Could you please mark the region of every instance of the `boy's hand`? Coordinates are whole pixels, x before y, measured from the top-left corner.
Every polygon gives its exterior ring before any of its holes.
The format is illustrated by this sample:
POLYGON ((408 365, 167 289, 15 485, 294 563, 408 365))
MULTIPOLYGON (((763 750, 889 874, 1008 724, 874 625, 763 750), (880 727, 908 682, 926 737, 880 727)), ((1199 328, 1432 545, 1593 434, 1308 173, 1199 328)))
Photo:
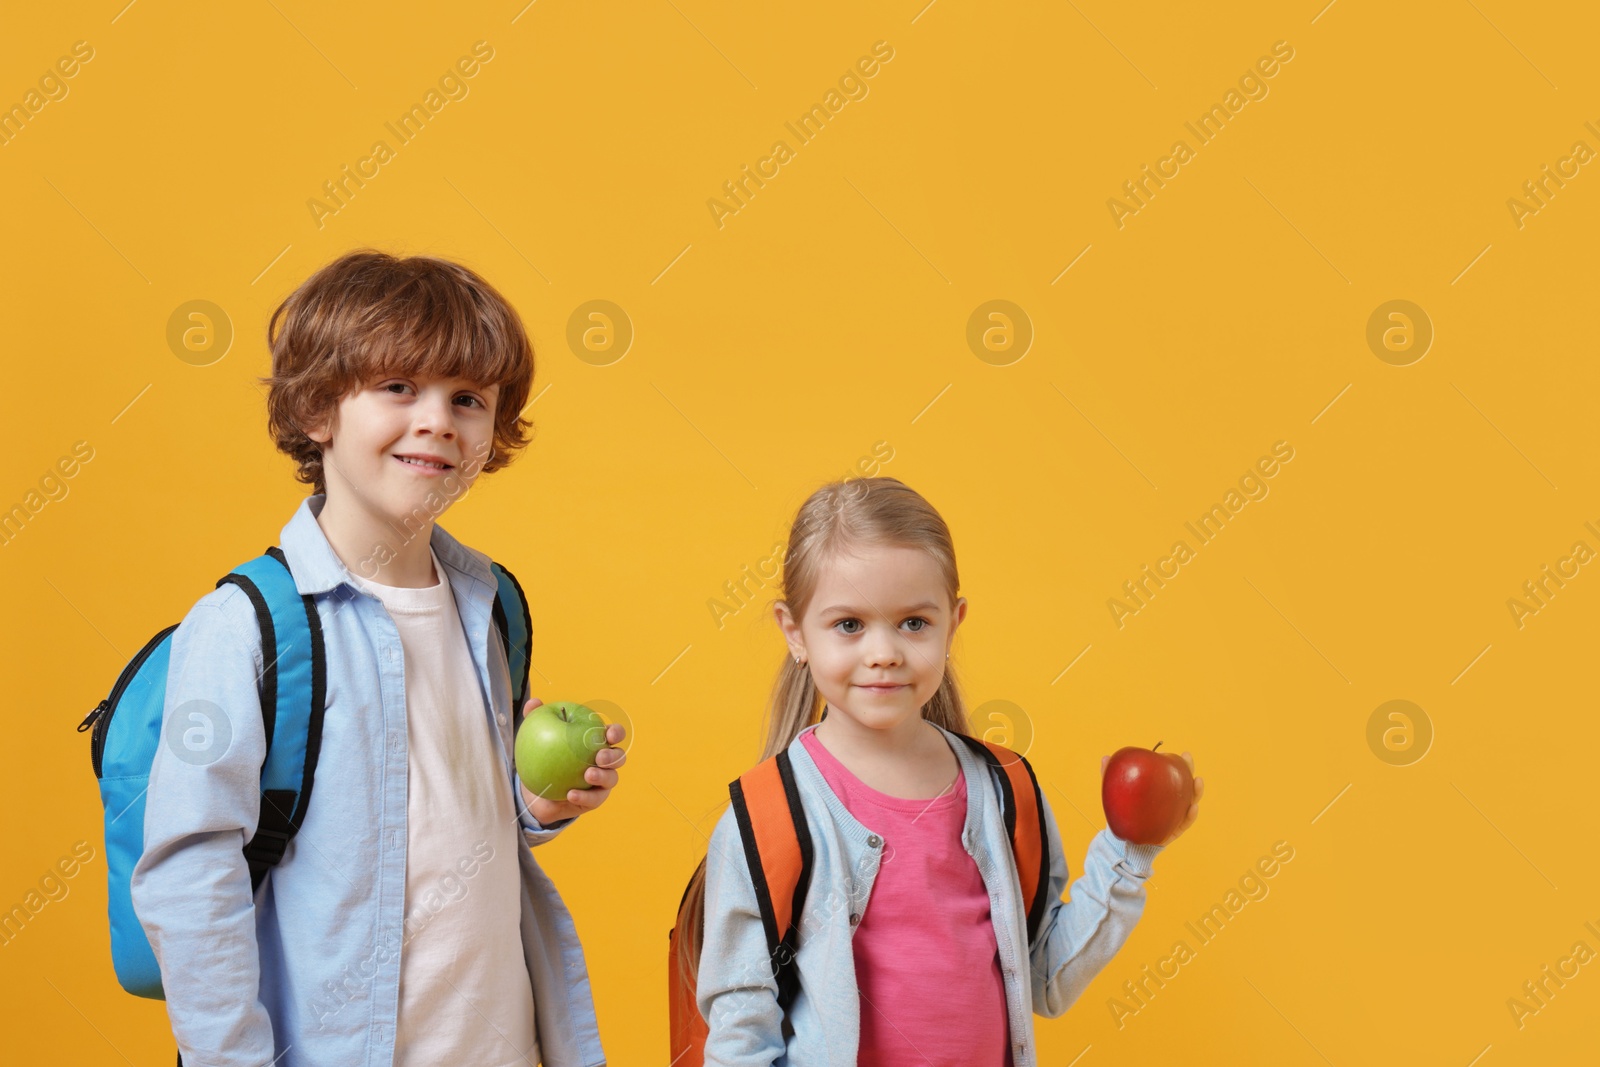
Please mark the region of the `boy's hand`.
MULTIPOLYGON (((1171 834, 1159 844, 1163 847, 1169 845, 1184 833, 1198 818, 1198 805, 1204 790, 1204 779, 1194 777, 1194 793, 1193 800, 1185 817, 1171 834)), ((1186 751, 1181 755, 1188 765, 1191 775, 1194 771, 1194 762, 1190 753, 1186 751)), ((1102 755, 1101 772, 1103 777, 1110 757, 1102 755)))
MULTIPOLYGON (((616 746, 626 738, 626 730, 621 724, 608 724, 606 731, 607 747, 598 752, 596 758, 597 765, 586 770, 584 778, 592 787, 586 790, 570 789, 565 800, 557 801, 544 798, 533 793, 519 780, 518 784, 524 801, 532 815, 543 825, 548 826, 554 822, 591 811, 603 804, 619 779, 616 769, 625 762, 626 752, 616 746)), ((523 710, 524 715, 543 704, 541 699, 533 698, 526 703, 523 710)))

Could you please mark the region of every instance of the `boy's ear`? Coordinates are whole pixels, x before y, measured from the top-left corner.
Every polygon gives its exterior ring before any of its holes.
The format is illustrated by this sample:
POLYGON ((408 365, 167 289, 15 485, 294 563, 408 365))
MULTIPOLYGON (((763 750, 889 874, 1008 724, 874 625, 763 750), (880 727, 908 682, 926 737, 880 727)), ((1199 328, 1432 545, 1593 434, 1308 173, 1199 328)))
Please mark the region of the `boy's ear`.
POLYGON ((325 412, 320 418, 313 422, 302 426, 302 431, 315 443, 326 446, 331 440, 331 433, 329 428, 332 420, 331 412, 325 412))

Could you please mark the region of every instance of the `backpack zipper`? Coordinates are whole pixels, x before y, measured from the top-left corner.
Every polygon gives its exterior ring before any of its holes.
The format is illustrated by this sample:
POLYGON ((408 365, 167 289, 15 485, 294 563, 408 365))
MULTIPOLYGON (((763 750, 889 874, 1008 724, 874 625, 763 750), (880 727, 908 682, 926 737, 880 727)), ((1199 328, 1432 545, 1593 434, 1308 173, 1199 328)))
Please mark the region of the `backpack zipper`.
POLYGON ((148 641, 120 673, 108 698, 100 702, 78 727, 79 733, 92 726, 91 743, 91 760, 94 773, 97 779, 102 778, 102 764, 106 733, 123 691, 136 673, 158 644, 177 628, 178 624, 172 624, 163 629, 148 641))

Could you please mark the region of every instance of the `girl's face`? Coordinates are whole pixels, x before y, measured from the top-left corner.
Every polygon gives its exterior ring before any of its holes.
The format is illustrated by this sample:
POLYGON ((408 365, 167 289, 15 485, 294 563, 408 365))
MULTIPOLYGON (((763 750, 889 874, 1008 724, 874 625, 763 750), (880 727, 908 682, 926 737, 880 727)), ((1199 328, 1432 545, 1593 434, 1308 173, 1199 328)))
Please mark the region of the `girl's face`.
POLYGON ((967 611, 964 597, 951 606, 937 562, 925 551, 899 546, 864 546, 836 556, 821 568, 818 584, 804 619, 794 619, 786 603, 778 603, 775 610, 793 656, 803 657, 828 707, 838 711, 858 728, 903 736, 920 725, 922 707, 933 697, 941 683, 955 631, 967 611))

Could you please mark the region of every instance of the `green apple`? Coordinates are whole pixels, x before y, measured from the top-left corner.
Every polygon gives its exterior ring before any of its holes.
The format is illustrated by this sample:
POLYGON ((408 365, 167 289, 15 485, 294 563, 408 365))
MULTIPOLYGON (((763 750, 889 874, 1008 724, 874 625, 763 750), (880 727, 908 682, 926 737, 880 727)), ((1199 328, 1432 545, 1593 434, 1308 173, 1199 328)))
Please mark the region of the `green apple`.
POLYGON ((584 778, 585 771, 596 764, 597 753, 606 746, 606 723, 595 711, 580 703, 562 701, 540 705, 525 716, 514 741, 515 763, 520 779, 531 793, 551 801, 564 801, 569 790, 593 788, 584 778))

